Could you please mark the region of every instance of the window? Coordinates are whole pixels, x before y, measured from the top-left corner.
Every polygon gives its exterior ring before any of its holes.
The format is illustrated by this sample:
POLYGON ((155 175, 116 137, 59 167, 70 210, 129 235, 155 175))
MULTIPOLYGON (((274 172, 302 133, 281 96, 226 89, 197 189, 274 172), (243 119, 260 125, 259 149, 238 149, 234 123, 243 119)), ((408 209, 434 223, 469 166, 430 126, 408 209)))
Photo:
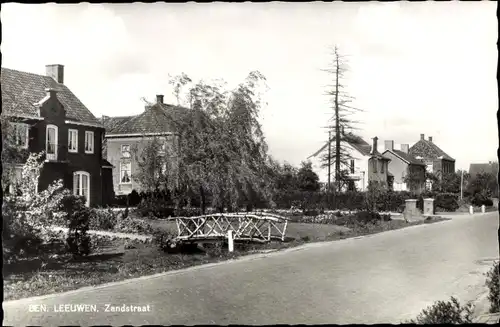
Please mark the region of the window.
POLYGON ((46 132, 46 151, 47 159, 50 160, 57 160, 58 140, 58 130, 57 126, 53 125, 47 125, 46 132))
POLYGON ((355 161, 356 160, 352 159, 350 161, 350 173, 353 174, 355 173, 355 161))
POLYGON ((121 148, 122 157, 126 158, 130 158, 130 145, 122 145, 121 148))
POLYGON ((86 206, 89 206, 90 202, 90 174, 86 172, 80 171, 74 173, 73 187, 74 195, 83 196, 85 197, 86 202, 86 206))
POLYGON ((123 184, 127 184, 131 183, 131 163, 121 163, 120 166, 120 183, 123 184))
POLYGON ((68 140, 68 151, 71 152, 78 152, 78 131, 74 129, 69 129, 68 140))
POLYGON ((15 145, 24 148, 28 148, 29 132, 29 125, 22 123, 13 123, 14 135, 14 139, 15 145))
POLYGON ((376 159, 372 159, 373 168, 373 172, 376 173, 377 173, 377 166, 378 160, 376 159))
POLYGON ((90 131, 85 131, 85 153, 94 153, 94 132, 90 131))
POLYGON ((381 173, 384 173, 385 169, 385 162, 383 161, 381 161, 381 173))

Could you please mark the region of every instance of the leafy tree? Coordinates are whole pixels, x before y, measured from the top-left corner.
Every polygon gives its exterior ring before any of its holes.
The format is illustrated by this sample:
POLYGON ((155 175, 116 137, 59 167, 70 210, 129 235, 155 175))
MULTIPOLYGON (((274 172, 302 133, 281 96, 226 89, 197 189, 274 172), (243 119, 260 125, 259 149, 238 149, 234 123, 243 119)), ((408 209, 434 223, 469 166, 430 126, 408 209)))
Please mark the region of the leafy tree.
POLYGON ((55 235, 48 227, 60 219, 54 213, 59 211, 63 199, 71 193, 63 188, 61 180, 54 182, 44 191, 38 193, 38 180, 44 164, 42 158, 44 153, 30 154, 23 167, 21 177, 17 184, 13 185, 14 190, 13 194, 9 195, 4 194, 2 208, 4 236, 3 240, 4 250, 4 258, 14 259, 25 254, 30 251, 34 251, 41 242, 51 240, 55 235))
POLYGON ((319 191, 320 187, 318 175, 313 171, 311 162, 302 162, 301 167, 297 173, 297 180, 299 189, 303 191, 319 191))
POLYGON ((424 186, 427 179, 436 180, 426 171, 422 171, 415 169, 411 169, 411 167, 408 167, 406 173, 406 174, 403 178, 403 182, 407 184, 408 188, 411 190, 417 190, 424 186))
POLYGON ((468 193, 472 195, 479 194, 485 198, 489 198, 494 196, 498 196, 498 187, 497 176, 491 173, 483 172, 471 177, 467 185, 467 189, 468 193))
POLYGON ((262 106, 260 88, 265 82, 265 77, 258 72, 251 72, 247 78, 233 89, 228 89, 224 82, 207 83, 203 81, 195 83, 185 74, 172 79, 171 83, 174 87, 174 94, 180 103, 188 107, 182 113, 178 110, 166 112, 177 127, 179 134, 179 186, 176 193, 180 199, 188 200, 188 194, 197 194, 200 198, 202 212, 205 212, 207 194, 211 195, 211 204, 221 210, 225 207, 233 209, 245 202, 253 202, 256 193, 265 198, 270 198, 271 185, 265 176, 268 162, 267 147, 258 118, 259 111, 262 106), (185 99, 181 98, 184 93, 185 99))
POLYGON ((372 212, 376 212, 377 210, 377 201, 380 197, 385 191, 385 188, 383 183, 376 181, 370 181, 368 184, 366 196, 366 207, 368 211, 372 212))
POLYGON ((3 113, 0 117, 2 136, 2 152, 1 156, 2 164, 2 184, 4 193, 8 193, 10 183, 13 179, 15 172, 15 167, 24 163, 25 163, 29 155, 29 151, 16 144, 16 130, 14 127, 13 122, 19 122, 26 123, 26 121, 24 120, 6 116, 3 113))
POLYGON ((175 140, 174 138, 162 138, 154 136, 152 137, 145 137, 137 144, 131 147, 131 153, 137 166, 137 171, 131 176, 141 187, 144 192, 153 192, 159 190, 173 190, 175 187, 175 153, 172 145, 175 140))

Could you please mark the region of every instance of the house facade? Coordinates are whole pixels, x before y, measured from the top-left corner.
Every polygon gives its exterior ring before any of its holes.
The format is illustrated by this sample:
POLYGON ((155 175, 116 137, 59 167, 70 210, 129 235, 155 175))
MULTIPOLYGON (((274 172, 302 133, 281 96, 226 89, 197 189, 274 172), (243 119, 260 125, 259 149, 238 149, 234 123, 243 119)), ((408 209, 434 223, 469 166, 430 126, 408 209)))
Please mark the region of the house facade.
MULTIPOLYGON (((347 143, 345 148, 348 154, 348 176, 349 180, 357 191, 366 191, 369 181, 369 173, 368 168, 370 157, 371 146, 360 137, 351 133, 344 134, 346 142, 347 143)), ((352 189, 348 184, 347 190, 352 189)))
POLYGON ((434 143, 432 135, 426 141, 424 133, 420 135, 420 140, 413 145, 409 150, 409 154, 418 159, 423 161, 426 165, 427 170, 435 174, 440 178, 443 174, 455 172, 455 159, 450 156, 434 143))
MULTIPOLYGON (((46 65, 46 75, 41 75, 4 68, 1 69, 2 97, 2 116, 8 118, 14 129, 16 145, 30 152, 45 152, 45 164, 41 172, 38 185, 38 191, 46 189, 55 180, 62 179, 64 187, 73 190, 73 194, 85 196, 87 206, 97 206, 111 203, 113 198, 111 182, 111 165, 103 158, 101 148, 104 135, 104 127, 99 121, 71 91, 64 83, 64 65, 46 65)), ((22 166, 17 165, 11 183, 15 183, 16 178, 20 173, 22 166)))
POLYGON ((112 174, 114 189, 115 194, 120 195, 130 194, 133 190, 140 192, 143 190, 138 180, 134 177, 139 171, 139 162, 138 157, 149 143, 151 141, 155 139, 162 143, 162 149, 159 151, 158 156, 169 156, 168 161, 174 164, 173 169, 178 165, 178 157, 179 137, 172 117, 176 116, 183 109, 163 103, 163 95, 156 95, 156 103, 146 105, 144 110, 140 115, 121 117, 111 117, 103 116, 101 119, 106 129, 106 152, 105 150, 106 159, 114 166, 112 174))
POLYGON ((373 137, 373 144, 370 152, 370 156, 368 160, 368 182, 375 182, 383 187, 383 188, 388 189, 392 187, 392 176, 388 170, 388 166, 391 160, 391 159, 381 154, 378 150, 378 137, 373 137))
POLYGON ((382 155, 392 160, 388 163, 388 169, 393 178, 392 186, 394 191, 410 191, 419 194, 425 190, 425 171, 426 167, 425 163, 409 154, 409 144, 401 144, 401 149, 399 150, 394 149, 394 140, 385 141, 385 150, 382 155), (405 177, 410 174, 416 178, 412 183, 405 183, 405 177))
MULTIPOLYGON (((344 156, 347 157, 347 166, 343 165, 340 169, 347 170, 348 185, 342 191, 353 190, 366 191, 370 181, 382 181, 387 183, 388 179, 387 164, 389 160, 381 155, 376 149, 377 145, 377 140, 375 137, 371 145, 359 136, 352 133, 343 133, 343 140, 344 144, 343 148, 344 156)), ((327 174, 321 164, 318 154, 323 152, 327 145, 326 145, 309 157, 313 159, 313 167, 319 174, 320 178, 323 182, 327 180, 327 174)), ((334 179, 333 164, 332 166, 332 182, 334 179)))

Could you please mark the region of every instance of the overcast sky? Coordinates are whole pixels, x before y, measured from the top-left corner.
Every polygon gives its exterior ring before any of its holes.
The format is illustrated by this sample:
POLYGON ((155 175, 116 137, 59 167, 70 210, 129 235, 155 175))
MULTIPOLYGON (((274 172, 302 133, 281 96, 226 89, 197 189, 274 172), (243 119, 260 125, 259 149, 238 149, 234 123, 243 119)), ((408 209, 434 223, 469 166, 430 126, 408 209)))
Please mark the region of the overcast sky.
POLYGON ((401 143, 415 144, 421 133, 433 137, 435 143, 457 160, 457 169, 467 168, 471 162, 485 162, 496 159, 498 136, 496 114, 498 103, 496 76, 497 64, 497 33, 496 2, 453 2, 334 3, 280 3, 142 4, 70 5, 50 4, 36 5, 2 4, 2 67, 44 74, 46 64, 65 64, 65 82, 95 115, 130 115, 140 113, 144 108, 141 96, 152 100, 158 94, 165 94, 166 101, 174 102, 168 83, 168 75, 184 72, 194 78, 222 78, 231 83, 239 83, 251 70, 258 70, 267 77, 269 89, 267 94, 268 106, 262 110, 263 126, 273 157, 298 165, 326 141, 324 126, 331 110, 324 92, 330 76, 321 71, 331 60, 329 47, 338 44, 342 53, 350 56, 350 72, 346 81, 350 94, 356 98, 355 105, 365 110, 358 118, 364 122, 359 133, 369 143, 373 136, 378 136, 380 145, 385 140, 394 140, 397 149, 401 143))

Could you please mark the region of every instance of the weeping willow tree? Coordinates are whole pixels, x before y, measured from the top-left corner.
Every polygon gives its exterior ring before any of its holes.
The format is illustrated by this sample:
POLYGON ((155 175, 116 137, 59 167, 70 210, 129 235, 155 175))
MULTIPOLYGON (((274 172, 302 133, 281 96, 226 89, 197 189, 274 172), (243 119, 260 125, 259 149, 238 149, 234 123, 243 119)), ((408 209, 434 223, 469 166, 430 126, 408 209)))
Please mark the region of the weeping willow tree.
POLYGON ((193 194, 199 197, 203 214, 208 204, 222 211, 226 208, 236 211, 242 204, 250 207, 260 199, 271 200, 271 184, 268 178, 268 161, 267 146, 258 117, 263 104, 262 99, 265 77, 258 72, 251 72, 245 80, 234 88, 228 88, 224 81, 207 82, 203 81, 195 82, 185 74, 173 77, 170 82, 173 87, 173 93, 178 102, 176 107, 165 111, 175 126, 179 136, 178 171, 178 186, 176 192, 180 198, 189 199, 193 194), (208 195, 211 200, 207 203, 208 195))

